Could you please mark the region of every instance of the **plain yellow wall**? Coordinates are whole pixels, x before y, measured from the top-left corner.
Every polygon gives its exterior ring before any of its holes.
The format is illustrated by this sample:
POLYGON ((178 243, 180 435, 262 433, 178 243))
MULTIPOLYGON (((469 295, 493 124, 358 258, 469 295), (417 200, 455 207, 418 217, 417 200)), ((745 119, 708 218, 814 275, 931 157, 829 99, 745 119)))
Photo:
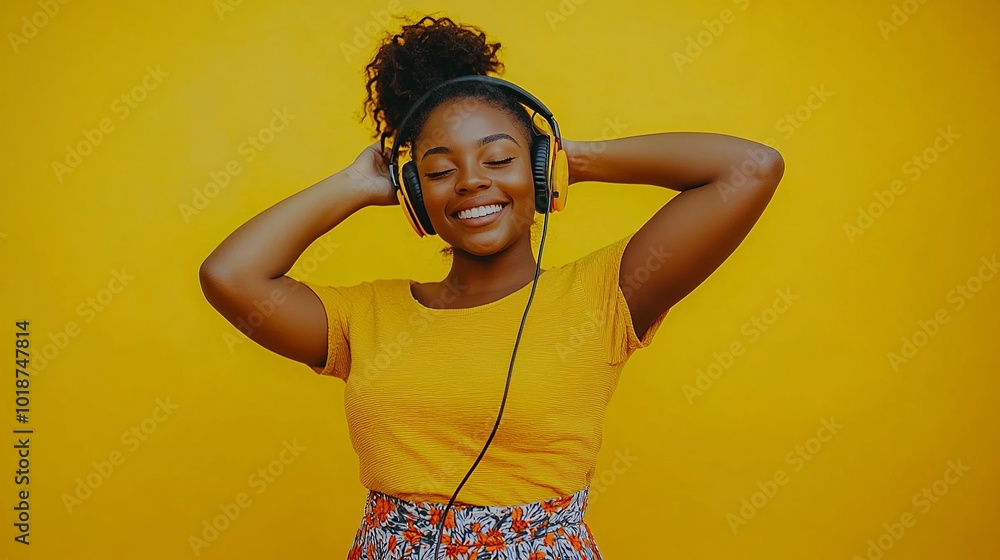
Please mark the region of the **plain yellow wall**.
MULTIPOLYGON (((344 558, 361 519, 365 494, 342 412, 344 384, 255 346, 209 306, 199 288, 197 267, 225 236, 263 209, 345 167, 369 141, 370 125, 357 122, 364 91, 362 72, 389 12, 419 16, 431 10, 480 26, 502 44, 506 74, 551 107, 568 139, 589 140, 668 131, 711 131, 772 143, 783 153, 787 171, 774 199, 747 240, 717 272, 672 311, 650 348, 634 354, 612 403, 587 519, 606 558, 904 559, 998 557, 998 274, 987 266, 998 254, 996 157, 997 7, 988 3, 897 0, 806 3, 743 0, 704 2, 523 1, 498 3, 202 1, 94 4, 77 0, 12 0, 0 7, 4 77, 0 223, 4 338, 12 355, 18 320, 30 320, 30 422, 15 423, 15 377, 7 373, 0 414, 8 428, 0 454, 0 558, 344 558), (17 428, 30 434, 30 486, 15 485, 17 428), (30 490, 30 546, 15 543, 17 491, 30 490), (240 514, 215 536, 204 527, 228 508, 240 514), (190 536, 205 538, 208 546, 193 551, 190 536), (263 128, 259 149, 244 143, 263 128)), ((292 272, 295 277, 341 285, 387 276, 439 280, 446 271, 437 238, 417 239, 398 208, 368 208, 311 246, 292 272)), ((574 185, 566 212, 552 217, 543 262, 565 263, 635 230, 674 194, 651 185, 574 185)))

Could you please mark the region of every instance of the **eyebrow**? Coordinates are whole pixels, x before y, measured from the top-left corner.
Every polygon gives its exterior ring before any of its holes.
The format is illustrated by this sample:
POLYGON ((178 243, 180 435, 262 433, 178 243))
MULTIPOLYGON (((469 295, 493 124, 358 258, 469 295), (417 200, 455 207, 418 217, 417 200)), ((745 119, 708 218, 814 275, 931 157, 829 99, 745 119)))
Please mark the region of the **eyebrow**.
MULTIPOLYGON (((499 140, 506 139, 510 140, 519 145, 515 139, 506 133, 497 133, 479 139, 478 143, 478 147, 482 147, 488 144, 499 140)), ((446 154, 453 153, 450 148, 442 146, 438 146, 426 150, 421 158, 421 161, 430 155, 441 153, 446 154)))

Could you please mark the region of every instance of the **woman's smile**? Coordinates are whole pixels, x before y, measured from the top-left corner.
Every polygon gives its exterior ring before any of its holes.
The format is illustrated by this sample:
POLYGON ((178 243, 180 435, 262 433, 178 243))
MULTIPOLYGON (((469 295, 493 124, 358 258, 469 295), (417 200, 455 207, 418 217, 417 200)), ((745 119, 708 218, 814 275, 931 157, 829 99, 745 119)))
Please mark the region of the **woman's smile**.
POLYGON ((508 207, 510 203, 501 203, 478 206, 455 213, 452 216, 461 226, 472 228, 479 228, 490 224, 498 220, 508 207))

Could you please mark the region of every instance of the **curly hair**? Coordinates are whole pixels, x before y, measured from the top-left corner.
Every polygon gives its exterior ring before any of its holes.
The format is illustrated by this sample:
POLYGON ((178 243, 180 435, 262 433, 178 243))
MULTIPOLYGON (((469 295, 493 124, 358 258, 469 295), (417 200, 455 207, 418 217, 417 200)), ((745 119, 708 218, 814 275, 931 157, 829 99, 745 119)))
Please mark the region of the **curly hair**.
MULTIPOLYGON (((509 114, 529 144, 532 137, 531 117, 515 96, 506 90, 477 82, 458 83, 440 88, 418 108, 406 124, 406 130, 400 130, 403 118, 420 97, 443 82, 460 76, 502 74, 505 68, 498 56, 502 43, 488 41, 485 33, 479 27, 459 24, 447 17, 425 16, 415 23, 407 18, 399 33, 384 38, 371 61, 365 68, 367 96, 364 103, 361 122, 370 117, 376 127, 372 139, 384 135, 399 136, 401 146, 411 147, 432 111, 446 101, 467 99, 481 101, 509 114)), ((446 247, 443 252, 450 255, 452 248, 446 247)))
POLYGON ((471 99, 480 100, 506 112, 517 121, 529 139, 531 134, 531 118, 515 97, 505 90, 478 83, 465 83, 438 90, 437 94, 428 99, 411 118, 406 131, 400 131, 401 121, 417 99, 436 86, 453 78, 470 75, 502 74, 505 69, 497 54, 503 46, 498 42, 489 42, 484 32, 476 26, 458 24, 448 17, 437 18, 426 16, 417 22, 403 25, 401 32, 385 38, 379 46, 373 59, 365 68, 367 95, 361 122, 370 117, 375 125, 374 139, 383 133, 395 135, 401 133, 406 137, 400 139, 408 142, 418 135, 430 112, 443 102, 456 99, 471 99))

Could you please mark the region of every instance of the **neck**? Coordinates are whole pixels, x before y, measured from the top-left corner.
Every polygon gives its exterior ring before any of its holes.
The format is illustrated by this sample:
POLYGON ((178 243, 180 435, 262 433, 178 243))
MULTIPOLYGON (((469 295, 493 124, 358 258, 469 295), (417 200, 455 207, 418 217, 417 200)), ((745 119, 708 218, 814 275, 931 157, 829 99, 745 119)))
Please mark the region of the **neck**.
POLYGON ((486 256, 478 256, 455 248, 452 267, 444 282, 449 285, 459 287, 461 292, 461 297, 472 297, 493 295, 498 292, 509 292, 530 282, 534 279, 536 264, 529 237, 525 236, 516 244, 500 252, 486 256))

